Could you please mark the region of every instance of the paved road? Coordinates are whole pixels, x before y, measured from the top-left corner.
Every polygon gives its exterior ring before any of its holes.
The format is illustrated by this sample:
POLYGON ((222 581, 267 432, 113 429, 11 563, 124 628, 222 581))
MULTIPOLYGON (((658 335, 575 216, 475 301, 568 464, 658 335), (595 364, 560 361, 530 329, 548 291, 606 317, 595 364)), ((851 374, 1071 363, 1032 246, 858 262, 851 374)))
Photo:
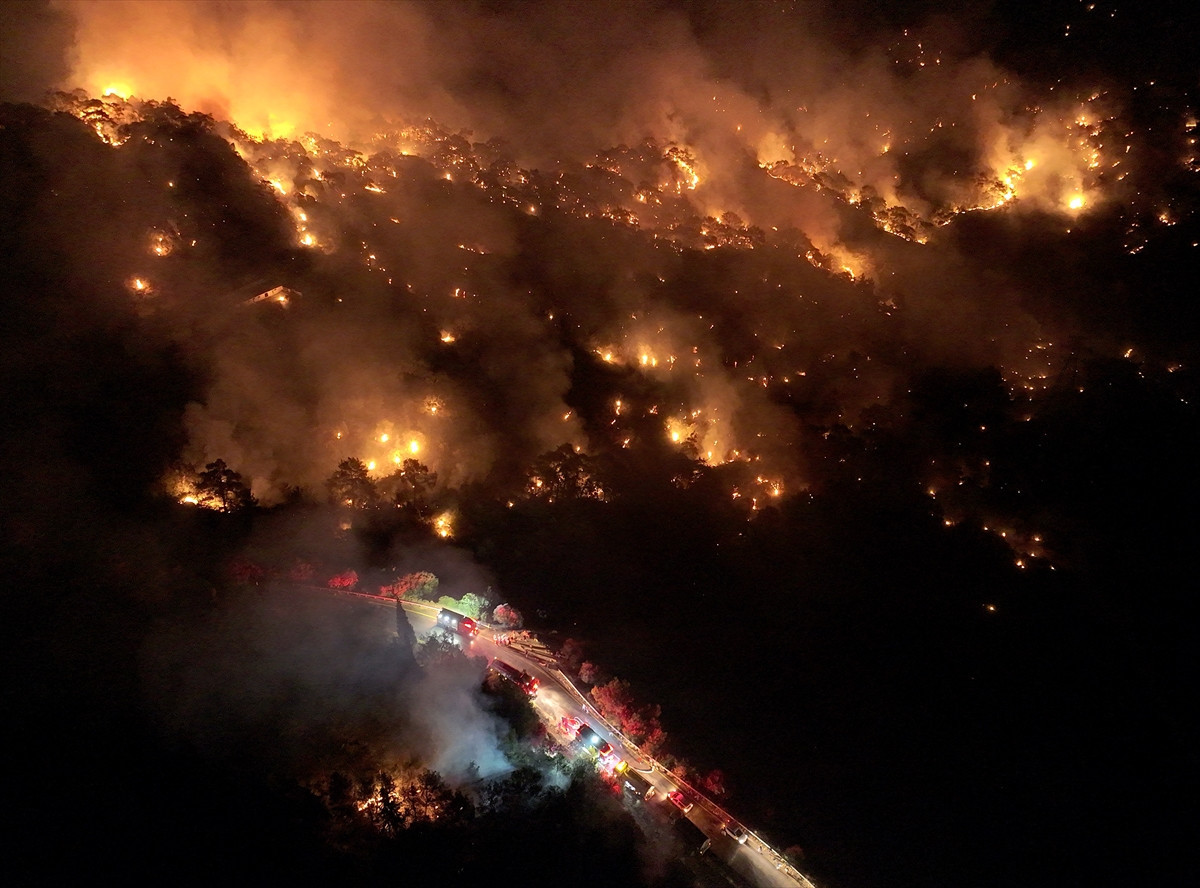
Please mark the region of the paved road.
MULTIPOLYGON (((693 794, 673 776, 646 757, 614 731, 553 664, 553 658, 538 644, 523 644, 519 640, 507 645, 496 642, 501 635, 486 627, 470 643, 471 654, 490 659, 499 658, 539 679, 540 688, 532 704, 543 722, 562 739, 559 726, 565 716, 572 716, 588 723, 599 735, 612 744, 622 758, 646 777, 658 791, 648 804, 671 805, 666 799, 667 792, 681 790, 696 803, 686 816, 712 840, 711 853, 718 856, 754 885, 764 888, 814 888, 812 883, 789 866, 777 852, 751 834, 747 842, 741 845, 721 832, 728 817, 704 798, 693 794)), ((417 638, 424 637, 436 628, 437 606, 404 601, 404 609, 417 638)), ((395 609, 395 600, 351 593, 357 598, 395 609)))

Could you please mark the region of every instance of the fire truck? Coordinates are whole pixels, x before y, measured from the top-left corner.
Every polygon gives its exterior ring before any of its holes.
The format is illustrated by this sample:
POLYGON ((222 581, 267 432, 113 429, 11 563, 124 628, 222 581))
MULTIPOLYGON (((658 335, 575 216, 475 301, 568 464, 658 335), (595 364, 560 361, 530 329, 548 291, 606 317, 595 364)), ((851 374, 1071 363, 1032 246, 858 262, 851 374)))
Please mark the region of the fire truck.
POLYGON ((592 756, 600 769, 611 775, 624 765, 616 750, 595 731, 591 726, 574 716, 564 716, 560 722, 559 729, 568 738, 568 742, 575 745, 587 755, 592 756))
POLYGON ((498 659, 492 659, 489 668, 496 673, 509 680, 527 694, 531 698, 536 696, 540 682, 537 678, 524 671, 519 670, 510 664, 498 659))
POLYGON ((437 626, 455 632, 469 641, 479 634, 479 628, 475 621, 470 618, 447 609, 442 609, 439 613, 437 619, 437 626))

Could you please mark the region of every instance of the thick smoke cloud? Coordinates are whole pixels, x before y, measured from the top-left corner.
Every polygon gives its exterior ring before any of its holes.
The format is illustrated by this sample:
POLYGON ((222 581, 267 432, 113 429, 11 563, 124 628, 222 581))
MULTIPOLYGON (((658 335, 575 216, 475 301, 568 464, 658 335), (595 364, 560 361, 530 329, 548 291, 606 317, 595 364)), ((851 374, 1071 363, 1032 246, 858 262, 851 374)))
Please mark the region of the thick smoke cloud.
POLYGON ((486 709, 481 695, 482 663, 460 658, 429 669, 419 668, 387 609, 330 601, 326 596, 292 590, 223 605, 202 622, 190 619, 157 628, 145 642, 140 658, 145 692, 159 729, 173 742, 215 761, 267 763, 300 779, 312 779, 338 768, 361 771, 419 762, 452 780, 494 776, 511 769, 497 743, 503 727, 486 709))
POLYGON ((0 101, 38 101, 49 87, 69 79, 70 70, 67 52, 73 38, 73 18, 68 12, 43 1, 20 4, 8 3, 0 7, 0 101))
MULTIPOLYGON (((862 186, 920 211, 968 196, 955 193, 974 172, 1004 171, 1041 132, 1052 138, 1060 110, 1072 115, 1071 99, 1030 93, 945 20, 909 30, 840 27, 857 15, 820 5, 732 7, 720 4, 555 3, 522 8, 478 4, 276 3, 64 3, 55 13, 75 23, 74 42, 63 49, 71 73, 44 81, 47 87, 129 91, 151 98, 173 97, 185 106, 235 120, 251 132, 293 137, 307 131, 363 142, 387 119, 435 119, 446 125, 508 140, 521 162, 538 165, 649 137, 694 145, 710 173, 728 169, 739 155, 767 162, 818 155, 830 158, 862 186)), ((1043 182, 1037 190, 1052 201, 1066 184, 1043 182)), ((1062 158, 1058 172, 1077 173, 1070 158, 1062 158)))
MULTIPOLYGON (((268 503, 295 485, 316 493, 339 458, 361 455, 381 475, 413 455, 438 472, 442 486, 518 477, 535 455, 565 443, 589 449, 633 441, 604 432, 606 404, 581 403, 577 384, 597 355, 620 370, 604 397, 640 396, 615 412, 648 411, 710 463, 751 452, 791 485, 807 483, 801 425, 856 424, 865 410, 897 402, 924 365, 999 366, 1016 391, 1062 367, 1065 332, 1079 327, 1090 276, 1066 274, 1052 310, 1019 253, 1032 241, 1058 245, 1095 214, 1089 236, 1134 247, 1142 217, 1175 220, 1140 142, 1123 134, 1119 95, 1027 85, 992 60, 971 22, 929 19, 914 27, 819 7, 553 4, 520 10, 476 4, 74 3, 31 10, 14 46, 48 45, 58 33, 61 54, 22 50, 21 79, 178 101, 259 134, 334 136, 345 143, 254 143, 223 127, 212 133, 157 112, 121 150, 85 166, 54 148, 45 165, 75 198, 32 218, 28 241, 62 238, 133 295, 139 315, 187 356, 204 389, 186 408, 187 462, 226 459, 268 503), (1002 223, 968 217, 1015 199, 1019 205, 1002 223), (293 289, 287 306, 252 299, 280 284, 293 289), (167 242, 171 255, 147 258, 146 245, 167 242), (710 258, 663 246, 719 248, 710 258), (603 229, 599 215, 625 223, 603 229)), ((1122 331, 1102 330, 1101 348, 1127 347, 1122 331)), ((109 100, 107 114, 134 120, 142 113, 109 100)))

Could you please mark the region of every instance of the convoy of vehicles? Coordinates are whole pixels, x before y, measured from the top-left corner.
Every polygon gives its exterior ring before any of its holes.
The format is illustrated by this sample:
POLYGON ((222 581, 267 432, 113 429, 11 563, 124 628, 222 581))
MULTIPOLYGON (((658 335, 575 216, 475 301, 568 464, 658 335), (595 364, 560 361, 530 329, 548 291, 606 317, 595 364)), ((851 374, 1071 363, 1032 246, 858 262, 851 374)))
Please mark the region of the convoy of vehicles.
MULTIPOLYGON (((587 723, 573 716, 564 716, 559 727, 569 741, 590 754, 594 754, 600 767, 616 778, 622 791, 638 799, 650 799, 658 792, 646 777, 621 761, 610 743, 606 741, 587 723)), ((536 696, 540 680, 498 658, 493 658, 488 666, 491 671, 510 681, 531 697, 536 696)), ((472 619, 448 609, 442 609, 437 616, 438 626, 456 633, 469 642, 479 633, 479 625, 472 619)), ((666 793, 665 798, 684 816, 692 810, 694 803, 679 789, 666 793)), ((728 822, 722 825, 722 833, 742 845, 747 841, 747 834, 743 827, 728 822)), ((700 850, 706 850, 709 844, 706 840, 700 850)), ((700 838, 705 838, 697 829, 700 838)))
MULTIPOLYGON (((571 716, 565 716, 559 727, 570 741, 596 757, 597 762, 603 770, 619 778, 622 789, 641 799, 651 798, 656 790, 644 776, 626 766, 617 755, 611 744, 603 739, 589 724, 571 716)), ((536 696, 539 684, 538 679, 498 658, 494 658, 489 665, 490 670, 510 681, 523 690, 530 697, 536 696)), ((473 619, 447 609, 441 609, 437 618, 438 626, 457 633, 469 641, 479 634, 479 627, 473 619)), ((666 793, 666 799, 685 815, 693 809, 693 803, 679 789, 666 793)), ((742 844, 747 840, 742 827, 726 824, 721 831, 742 844)))
MULTIPOLYGON (((559 729, 567 742, 594 758, 599 768, 611 777, 621 792, 641 801, 660 796, 680 813, 674 815, 677 830, 687 828, 686 843, 702 855, 709 847, 712 841, 685 816, 693 809, 694 803, 682 790, 676 789, 667 792, 657 789, 645 776, 620 759, 612 744, 604 740, 589 724, 574 716, 566 715, 560 720, 559 729)), ((537 695, 540 682, 536 677, 498 658, 492 658, 488 667, 490 671, 513 683, 531 698, 537 695)), ((442 608, 437 617, 437 627, 456 633, 469 643, 479 634, 480 628, 476 621, 454 611, 442 608)), ((719 826, 721 833, 739 844, 745 844, 750 836, 744 827, 731 821, 726 821, 719 826)))
POLYGON ((524 671, 519 670, 510 664, 497 658, 492 660, 489 667, 495 673, 509 680, 527 694, 531 698, 536 696, 540 682, 537 678, 524 671))

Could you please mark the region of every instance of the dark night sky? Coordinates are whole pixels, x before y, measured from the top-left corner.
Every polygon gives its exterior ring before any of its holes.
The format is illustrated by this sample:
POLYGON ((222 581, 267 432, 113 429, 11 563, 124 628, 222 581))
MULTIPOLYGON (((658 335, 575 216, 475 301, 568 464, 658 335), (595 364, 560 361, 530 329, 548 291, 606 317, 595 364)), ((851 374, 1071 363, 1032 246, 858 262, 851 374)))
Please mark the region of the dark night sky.
MULTIPOLYGON (((552 638, 580 640, 588 658, 662 708, 672 753, 727 774, 730 810, 803 859, 820 886, 1179 884, 1195 820, 1190 700, 1196 424, 1198 202, 1196 12, 1096 3, 859 4, 728 4, 4 4, 0 68, 0 381, 9 415, 1 431, 6 678, 28 840, 68 874, 88 865, 150 876, 239 834, 228 855, 255 872, 338 872, 342 863, 296 788, 348 742, 455 770, 429 700, 454 697, 481 759, 500 755, 469 679, 403 680, 397 711, 379 715, 389 657, 364 621, 314 608, 285 613, 230 583, 226 566, 241 557, 281 569, 299 557, 333 571, 435 570, 450 595, 492 587, 552 638), (323 483, 347 455, 370 461, 376 479, 412 455, 438 474, 430 512, 417 522, 382 509, 340 534, 323 483), (261 508, 230 517, 181 504, 180 474, 220 457, 248 480, 261 508), (128 835, 141 829, 156 850, 144 859, 128 835), (285 285, 286 303, 252 297, 285 285)), ((423 866, 415 844, 357 861, 380 881, 423 866)))

